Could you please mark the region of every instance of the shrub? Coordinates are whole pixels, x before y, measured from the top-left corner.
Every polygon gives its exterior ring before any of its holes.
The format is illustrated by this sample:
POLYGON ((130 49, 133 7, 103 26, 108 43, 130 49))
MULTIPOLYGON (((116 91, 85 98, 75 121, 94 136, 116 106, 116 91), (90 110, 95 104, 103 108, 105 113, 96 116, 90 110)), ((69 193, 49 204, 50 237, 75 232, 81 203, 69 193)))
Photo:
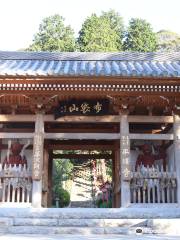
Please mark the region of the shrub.
POLYGON ((70 196, 69 192, 62 188, 59 188, 57 192, 57 196, 59 199, 59 207, 65 207, 69 205, 70 201, 70 196))

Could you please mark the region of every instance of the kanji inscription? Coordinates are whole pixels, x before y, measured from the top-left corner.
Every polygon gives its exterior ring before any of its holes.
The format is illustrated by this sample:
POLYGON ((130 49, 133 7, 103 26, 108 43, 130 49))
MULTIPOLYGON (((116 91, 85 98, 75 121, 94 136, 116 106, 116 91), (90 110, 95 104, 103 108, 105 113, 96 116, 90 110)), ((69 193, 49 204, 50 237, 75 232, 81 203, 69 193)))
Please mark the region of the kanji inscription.
POLYGON ((94 115, 92 116, 104 115, 109 114, 109 100, 107 99, 88 99, 82 100, 84 99, 79 100, 75 99, 71 99, 71 100, 59 102, 59 106, 55 109, 54 113, 55 115, 55 119, 59 118, 60 117, 74 115, 90 115, 88 116, 94 115))
POLYGON ((130 172, 131 174, 130 169, 129 161, 130 153, 130 145, 129 136, 127 135, 122 135, 121 138, 121 160, 123 171, 122 170, 122 175, 123 179, 127 181, 130 180, 130 172))
POLYGON ((38 133, 34 136, 34 140, 33 157, 33 161, 32 172, 32 176, 33 180, 40 180, 41 178, 42 172, 42 168, 43 152, 43 135, 38 133))

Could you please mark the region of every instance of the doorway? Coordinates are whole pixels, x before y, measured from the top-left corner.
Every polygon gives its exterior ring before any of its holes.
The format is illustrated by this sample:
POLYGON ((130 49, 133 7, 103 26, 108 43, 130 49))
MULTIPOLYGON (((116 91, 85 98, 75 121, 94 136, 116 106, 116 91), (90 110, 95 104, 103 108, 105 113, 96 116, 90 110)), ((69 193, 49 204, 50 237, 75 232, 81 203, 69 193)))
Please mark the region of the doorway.
POLYGON ((49 187, 48 191, 49 199, 49 207, 89 208, 106 208, 119 207, 119 198, 120 193, 118 185, 120 181, 117 172, 119 173, 117 166, 120 161, 116 159, 117 157, 117 142, 113 140, 73 140, 50 140, 48 148, 50 153, 49 156, 49 175, 48 183, 49 187))

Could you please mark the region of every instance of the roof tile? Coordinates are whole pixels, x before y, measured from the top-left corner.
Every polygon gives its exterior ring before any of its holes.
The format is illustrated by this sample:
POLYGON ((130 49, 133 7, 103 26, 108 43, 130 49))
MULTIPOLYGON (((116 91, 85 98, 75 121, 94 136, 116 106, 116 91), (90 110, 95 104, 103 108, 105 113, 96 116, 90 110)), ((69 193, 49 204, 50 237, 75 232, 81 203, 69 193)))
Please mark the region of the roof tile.
POLYGON ((180 77, 180 52, 170 53, 140 53, 132 52, 110 53, 81 53, 73 52, 75 53, 41 52, 10 52, 0 51, 0 75, 35 76, 131 76, 141 76, 148 77, 152 76, 159 77, 180 77))

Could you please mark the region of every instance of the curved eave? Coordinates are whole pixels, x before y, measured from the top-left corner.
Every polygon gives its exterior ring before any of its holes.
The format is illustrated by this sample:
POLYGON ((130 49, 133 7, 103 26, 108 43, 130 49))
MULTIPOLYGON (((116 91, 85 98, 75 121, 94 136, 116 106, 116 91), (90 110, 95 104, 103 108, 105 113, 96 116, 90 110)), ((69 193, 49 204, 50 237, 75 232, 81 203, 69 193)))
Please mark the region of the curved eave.
POLYGON ((180 77, 180 61, 172 61, 174 62, 166 61, 162 62, 156 61, 101 61, 97 60, 91 61, 64 61, 28 60, 0 60, 0 75, 5 77, 9 76, 16 77, 63 77, 124 77, 163 77, 180 77))

